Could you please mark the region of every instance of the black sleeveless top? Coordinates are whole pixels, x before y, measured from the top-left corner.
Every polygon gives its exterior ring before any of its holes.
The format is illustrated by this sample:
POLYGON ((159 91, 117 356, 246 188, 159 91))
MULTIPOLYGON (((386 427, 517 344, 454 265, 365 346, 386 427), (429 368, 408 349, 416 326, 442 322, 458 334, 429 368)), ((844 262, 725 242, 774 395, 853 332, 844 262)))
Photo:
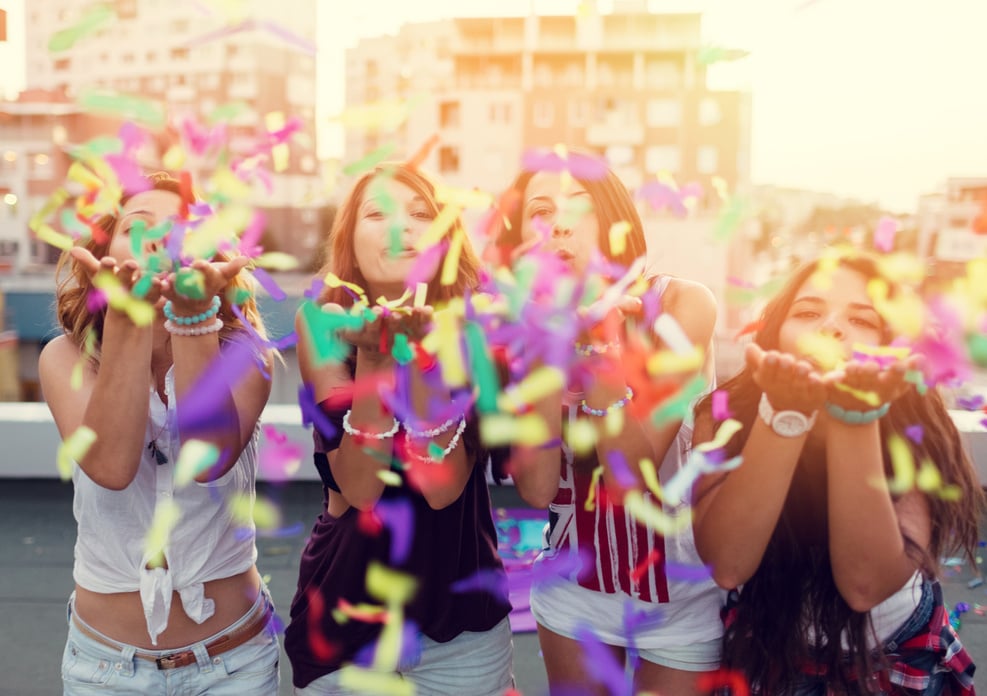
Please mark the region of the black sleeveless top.
MULTIPOLYGON (((379 606, 383 603, 366 592, 367 569, 373 561, 416 578, 419 589, 405 608, 405 622, 412 622, 422 634, 438 642, 447 642, 465 631, 485 631, 494 627, 510 613, 506 574, 497 552, 497 540, 485 474, 488 453, 477 446, 475 418, 469 422, 462 443, 474 465, 460 498, 442 510, 433 510, 422 495, 408 485, 398 465, 391 467, 402 476, 402 486, 386 486, 373 514, 351 507, 337 519, 330 516, 323 507, 302 554, 297 591, 290 607, 290 623, 285 632, 285 649, 293 667, 293 683, 298 689, 354 660, 369 665, 382 624, 352 620, 339 624, 332 616, 341 599, 354 605, 366 603, 379 606), (397 539, 388 524, 398 529, 397 539), (374 516, 385 523, 374 523, 374 516), (455 588, 461 582, 466 588, 455 588)), ((342 437, 342 419, 349 403, 322 409, 337 430, 335 436, 327 438, 315 431, 315 462, 323 480, 326 502, 329 489, 339 490, 330 471, 326 454, 338 448, 342 437)))

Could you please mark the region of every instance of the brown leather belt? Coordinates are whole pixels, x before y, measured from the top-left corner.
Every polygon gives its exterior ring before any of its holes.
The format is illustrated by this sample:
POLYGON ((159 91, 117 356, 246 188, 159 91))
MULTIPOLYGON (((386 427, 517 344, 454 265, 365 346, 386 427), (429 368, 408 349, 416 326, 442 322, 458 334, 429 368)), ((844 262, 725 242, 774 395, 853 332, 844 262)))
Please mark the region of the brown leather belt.
MULTIPOLYGON (((211 658, 240 646, 259 634, 272 618, 273 611, 269 603, 265 599, 253 612, 246 622, 239 627, 221 635, 204 646, 207 653, 211 658)), ((137 650, 134 657, 148 661, 154 662, 159 670, 175 669, 197 663, 196 654, 191 650, 184 650, 164 655, 149 653, 137 650)), ((73 612, 72 619, 75 627, 85 636, 103 645, 119 650, 122 644, 111 641, 101 636, 81 623, 73 612)))

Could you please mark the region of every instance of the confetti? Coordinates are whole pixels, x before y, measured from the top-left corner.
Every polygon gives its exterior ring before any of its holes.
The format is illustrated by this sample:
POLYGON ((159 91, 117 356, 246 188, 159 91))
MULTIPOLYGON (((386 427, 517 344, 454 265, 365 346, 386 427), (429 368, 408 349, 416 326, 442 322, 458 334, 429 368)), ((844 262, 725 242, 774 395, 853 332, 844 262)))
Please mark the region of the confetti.
POLYGON ((71 479, 73 471, 73 464, 81 461, 98 438, 94 430, 86 426, 79 426, 73 433, 62 442, 58 449, 56 457, 56 463, 60 478, 64 481, 71 479))
POLYGON ((70 49, 81 40, 95 33, 109 24, 116 18, 116 13, 110 5, 102 3, 97 3, 90 6, 75 25, 59 31, 50 37, 47 48, 52 53, 59 53, 70 49))

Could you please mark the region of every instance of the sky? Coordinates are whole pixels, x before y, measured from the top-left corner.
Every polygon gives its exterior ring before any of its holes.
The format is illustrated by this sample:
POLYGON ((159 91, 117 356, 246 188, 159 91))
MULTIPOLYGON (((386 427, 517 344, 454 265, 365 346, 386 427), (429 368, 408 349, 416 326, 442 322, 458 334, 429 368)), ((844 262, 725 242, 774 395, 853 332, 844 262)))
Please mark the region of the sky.
MULTIPOLYGON (((948 176, 987 176, 987 97, 983 33, 987 23, 987 0, 651 0, 651 11, 704 11, 704 42, 746 49, 750 57, 715 69, 710 76, 714 87, 748 89, 752 94, 752 180, 757 183, 825 191, 854 197, 903 212, 913 210, 919 194, 939 190, 948 176)), ((575 12, 578 0, 358 0, 319 0, 319 120, 324 124, 343 107, 343 51, 361 37, 394 33, 402 22, 434 19, 446 16, 509 14, 575 12)), ((0 91, 18 88, 24 80, 21 56, 23 0, 0 0, 11 16, 10 42, 0 45, 0 91)), ((332 133, 321 149, 323 154, 338 155, 342 138, 332 133)))

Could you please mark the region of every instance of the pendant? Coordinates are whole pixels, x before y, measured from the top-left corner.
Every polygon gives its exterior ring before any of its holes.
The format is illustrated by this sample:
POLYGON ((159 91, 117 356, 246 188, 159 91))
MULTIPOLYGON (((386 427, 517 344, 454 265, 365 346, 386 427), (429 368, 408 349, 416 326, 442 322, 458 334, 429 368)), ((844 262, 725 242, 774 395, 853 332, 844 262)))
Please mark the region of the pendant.
POLYGON ((163 465, 168 463, 168 457, 157 447, 156 440, 152 440, 148 443, 148 447, 158 466, 163 465))

